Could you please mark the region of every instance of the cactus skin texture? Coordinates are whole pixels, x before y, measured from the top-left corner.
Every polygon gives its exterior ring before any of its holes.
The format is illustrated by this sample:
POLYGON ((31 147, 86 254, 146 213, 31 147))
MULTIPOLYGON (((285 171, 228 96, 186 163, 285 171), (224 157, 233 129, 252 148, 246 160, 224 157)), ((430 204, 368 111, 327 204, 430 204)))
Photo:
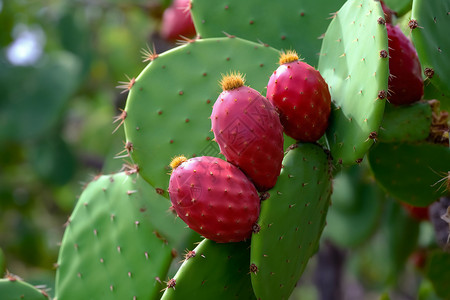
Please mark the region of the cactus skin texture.
POLYGON ((28 283, 16 278, 13 276, 7 276, 7 278, 0 279, 0 298, 6 300, 48 300, 50 299, 46 292, 35 287, 28 283))
POLYGON ((323 41, 318 69, 329 86, 332 103, 332 110, 329 127, 326 134, 334 160, 339 164, 348 165, 360 163, 374 141, 370 137, 372 132, 377 132, 382 120, 388 84, 388 61, 387 56, 388 46, 387 33, 380 3, 376 1, 368 1, 348 0, 335 15, 328 28, 323 41))
POLYGON ((234 70, 246 74, 247 84, 259 91, 263 90, 271 73, 275 69, 279 51, 262 45, 236 38, 220 38, 199 40, 173 49, 160 55, 150 63, 136 79, 129 93, 125 110, 127 114, 124 122, 126 138, 133 146, 131 157, 140 169, 139 174, 154 187, 166 190, 169 182, 169 163, 173 157, 182 154, 188 157, 199 156, 219 156, 220 149, 213 140, 210 117, 212 105, 221 91, 218 84, 221 75, 234 70), (163 131, 156 128, 165 128, 163 131))
POLYGON ((174 168, 170 178, 169 193, 173 206, 179 217, 191 228, 206 238, 222 243, 242 241, 250 237, 253 225, 258 218, 260 210, 260 201, 258 193, 254 185, 239 168, 219 158, 206 156, 190 158, 174 168))
POLYGON ((278 110, 285 133, 296 140, 303 142, 315 142, 324 134, 328 126, 328 120, 331 108, 331 100, 328 86, 319 72, 311 66, 304 62, 299 61, 297 54, 288 52, 280 57, 280 65, 270 77, 267 87, 267 98, 278 110), (289 57, 288 61, 281 63, 281 59, 289 57))
MULTIPOLYGON (((214 104, 211 116, 212 130, 222 153, 228 161, 241 169, 252 181, 259 191, 266 191, 274 186, 281 169, 281 164, 284 155, 283 146, 283 129, 279 116, 274 107, 268 100, 257 91, 247 86, 240 85, 234 88, 224 88, 214 104)), ((235 80, 235 75, 224 77, 222 81, 225 87, 229 81, 235 80)))
POLYGON ((261 42, 277 49, 296 49, 304 60, 313 66, 317 66, 321 42, 321 37, 325 31, 330 21, 330 13, 337 11, 345 1, 341 0, 318 0, 314 1, 304 0, 281 0, 277 1, 269 0, 229 0, 225 2, 220 0, 193 0, 192 15, 199 35, 204 38, 219 37, 225 33, 256 42, 261 42))
POLYGON ((389 102, 396 105, 404 105, 419 101, 422 97, 424 90, 424 85, 421 72, 421 67, 417 53, 412 43, 405 35, 399 27, 386 23, 387 33, 388 33, 389 57, 389 69, 390 73, 388 85, 389 92, 387 97, 389 102))
POLYGON ((238 300, 256 299, 251 286, 248 264, 250 257, 249 242, 230 243, 220 244, 205 238, 195 249, 186 253, 186 258, 174 277, 176 284, 173 288, 167 288, 162 296, 161 300, 184 300, 188 299, 205 300, 215 299, 219 300, 240 299, 238 300))
POLYGON ((450 95, 450 70, 448 66, 450 65, 450 41, 448 38, 448 28, 450 28, 450 0, 435 1, 415 0, 413 3, 411 19, 417 23, 417 27, 411 30, 412 39, 417 51, 422 67, 424 74, 427 78, 425 83, 431 82, 435 87, 448 96, 450 95))
POLYGON ((262 202, 260 218, 252 236, 251 245, 251 263, 254 267, 251 276, 255 294, 258 299, 288 299, 297 282, 304 270, 310 257, 316 252, 321 234, 325 225, 325 218, 327 213, 331 191, 330 164, 328 157, 321 147, 309 143, 301 144, 293 145, 283 161, 283 168, 276 184, 273 189, 269 190, 270 197, 262 202))
MULTIPOLYGON (((165 277, 172 260, 172 247, 166 237, 162 235, 152 223, 149 213, 162 214, 169 213, 165 211, 156 211, 147 197, 142 197, 140 189, 145 188, 150 188, 147 183, 133 175, 128 175, 124 173, 118 173, 114 175, 101 176, 90 182, 81 195, 77 204, 67 224, 58 259, 58 267, 56 277, 56 299, 131 299, 155 299, 162 288, 158 280, 165 277)), ((168 201, 164 197, 158 197, 164 201, 168 201)))
POLYGON ((386 105, 382 123, 376 139, 381 142, 416 142, 425 140, 429 136, 432 122, 432 110, 430 104, 426 102, 418 102, 410 105, 402 106, 395 106, 388 103, 386 105))
POLYGON ((424 207, 429 205, 443 195, 446 191, 445 182, 443 182, 443 178, 448 175, 450 163, 450 148, 442 145, 438 145, 423 143, 418 144, 398 143, 378 143, 368 152, 368 158, 371 169, 377 181, 383 188, 388 193, 399 200, 414 206, 424 207))

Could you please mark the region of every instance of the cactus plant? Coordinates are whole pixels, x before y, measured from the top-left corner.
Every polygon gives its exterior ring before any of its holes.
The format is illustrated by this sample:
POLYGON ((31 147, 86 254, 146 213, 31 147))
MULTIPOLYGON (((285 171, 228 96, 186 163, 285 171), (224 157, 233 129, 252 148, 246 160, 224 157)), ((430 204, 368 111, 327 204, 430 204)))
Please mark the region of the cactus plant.
MULTIPOLYGON (((320 248, 321 239, 330 239, 336 244, 356 252, 377 245, 383 250, 380 260, 387 264, 383 285, 391 286, 407 262, 407 256, 416 249, 421 225, 407 214, 397 201, 379 194, 383 192, 412 205, 425 207, 450 192, 450 149, 448 145, 448 78, 445 31, 448 20, 448 0, 438 4, 421 0, 390 0, 385 3, 405 19, 412 3, 411 33, 426 77, 424 99, 435 98, 401 107, 388 104, 389 54, 387 25, 380 1, 371 0, 309 1, 221 1, 191 0, 190 7, 198 36, 166 52, 144 51, 147 65, 140 74, 121 85, 127 95, 125 107, 115 121, 115 132, 124 124, 125 137, 123 155, 130 163, 117 173, 98 176, 83 191, 67 223, 58 259, 55 290, 57 299, 212 299, 288 299, 302 275, 310 259, 320 248), (324 94, 331 95, 331 111, 324 137, 305 141, 296 136, 283 139, 279 125, 276 137, 264 136, 261 142, 276 143, 277 159, 262 159, 277 166, 270 171, 271 184, 260 184, 245 169, 240 161, 229 156, 225 148, 233 141, 224 144, 220 136, 222 128, 216 128, 215 117, 222 118, 231 112, 231 105, 217 113, 222 96, 219 81, 224 73, 239 72, 246 75, 246 84, 255 92, 270 98, 272 90, 266 86, 277 65, 279 54, 293 49, 324 78, 324 94), (196 162, 229 159, 224 164, 234 163, 236 172, 221 179, 228 180, 239 172, 247 184, 243 187, 260 206, 252 212, 245 234, 237 240, 229 238, 215 242, 209 234, 195 247, 192 243, 199 237, 182 222, 190 212, 178 209, 183 202, 176 195, 179 186, 171 187, 169 161, 181 154, 196 162), (177 253, 188 248, 180 265, 177 253), (335 175, 335 195, 331 196, 333 175, 335 175), (322 237, 328 219, 330 227, 322 237), (172 211, 180 213, 180 219, 173 216, 172 211), (218 106, 212 106, 219 95, 218 106), (405 231, 409 240, 402 239, 405 231)), ((439 296, 448 297, 447 282, 436 275, 448 266, 448 257, 440 252, 429 261, 424 275, 439 296)), ((200 185, 210 182, 202 179, 215 173, 210 170, 185 187, 195 196, 200 185)), ((277 122, 280 111, 268 101, 261 101, 277 122)), ((227 188, 213 199, 219 203, 230 203, 227 188)), ((257 144, 257 153, 243 160, 258 162, 257 155, 271 152, 257 144)), ((226 214, 231 223, 248 214, 226 214)), ((291 92, 299 83, 283 86, 291 92)), ((243 137, 244 144, 252 141, 250 134, 243 137)), ((214 218, 221 215, 215 209, 209 213, 214 218)), ((254 126, 271 125, 265 119, 254 126)), ((38 161, 37 170, 41 170, 46 161, 38 161)), ((385 266, 373 266, 374 274, 385 266)), ((0 288, 13 284, 2 280, 0 288)), ((240 97, 232 97, 231 102, 242 102, 240 97)), ((0 70, 0 77, 6 77, 4 70, 0 70)), ((3 135, 14 136, 11 130, 3 135)), ((239 109, 244 115, 249 110, 239 109)))
POLYGON ((15 300, 46 300, 50 299, 45 291, 37 288, 30 284, 18 278, 13 275, 7 275, 7 277, 0 279, 0 294, 2 297, 2 299, 15 300))
POLYGON ((336 13, 326 32, 322 45, 318 68, 330 88, 332 103, 332 110, 330 124, 327 135, 333 157, 339 164, 348 165, 359 163, 373 143, 372 134, 378 132, 382 119, 387 94, 388 72, 388 43, 383 11, 379 2, 350 0, 336 13))

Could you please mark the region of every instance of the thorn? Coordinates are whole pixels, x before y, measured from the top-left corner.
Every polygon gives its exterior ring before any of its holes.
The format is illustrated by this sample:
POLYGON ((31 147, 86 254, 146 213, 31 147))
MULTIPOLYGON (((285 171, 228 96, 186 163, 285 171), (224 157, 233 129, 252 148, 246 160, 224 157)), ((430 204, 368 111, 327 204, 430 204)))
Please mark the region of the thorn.
POLYGON ((190 44, 195 42, 200 39, 200 36, 198 35, 193 38, 190 38, 180 35, 181 39, 177 40, 176 43, 176 44, 180 46, 190 44))
POLYGON ((128 81, 129 82, 121 81, 117 82, 121 85, 116 86, 116 88, 122 89, 124 90, 120 93, 122 94, 127 92, 131 90, 131 89, 134 85, 136 81, 134 77, 132 78, 131 79, 128 75, 124 75, 127 77, 128 81))
POLYGON ((125 110, 121 109, 120 108, 121 114, 115 117, 114 118, 113 124, 119 122, 119 123, 115 129, 113 130, 112 134, 114 134, 120 127, 124 122, 127 116, 127 112, 125 110))
POLYGON ((144 60, 142 62, 152 61, 159 57, 159 53, 158 55, 155 48, 155 44, 154 43, 152 49, 149 48, 148 43, 147 45, 147 49, 142 49, 141 52, 143 56, 142 57, 144 60))

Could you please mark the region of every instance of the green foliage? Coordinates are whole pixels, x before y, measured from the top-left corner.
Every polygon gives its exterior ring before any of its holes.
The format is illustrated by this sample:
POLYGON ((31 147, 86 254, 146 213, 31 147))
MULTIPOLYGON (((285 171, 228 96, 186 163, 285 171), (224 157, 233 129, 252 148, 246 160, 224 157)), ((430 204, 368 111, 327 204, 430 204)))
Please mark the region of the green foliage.
POLYGON ((9 300, 46 300, 51 299, 47 296, 46 292, 39 289, 26 282, 11 276, 6 278, 0 279, 0 294, 2 297, 2 299, 9 300))
POLYGON ((427 206, 438 199, 446 192, 445 184, 442 180, 447 174, 450 163, 450 148, 441 145, 429 144, 425 143, 419 144, 395 143, 377 143, 369 153, 368 157, 371 169, 378 183, 391 195, 400 200, 408 203, 414 206, 427 206))
POLYGON ((450 274, 448 271, 448 267, 450 264, 450 253, 439 250, 435 250, 428 255, 427 259, 427 263, 425 271, 425 275, 432 284, 437 295, 443 299, 447 299, 450 298, 450 287, 447 282, 450 282, 450 274))
POLYGON ((450 0, 434 1, 414 0, 413 5, 411 19, 417 21, 418 27, 412 30, 412 38, 418 54, 424 74, 432 70, 433 74, 428 76, 427 81, 431 82, 436 88, 446 95, 450 95, 450 72, 447 67, 450 63, 450 57, 448 54, 450 50, 450 43, 447 37, 450 24, 450 0))
POLYGON ((380 98, 380 92, 386 92, 388 80, 388 59, 380 56, 380 51, 388 51, 386 27, 378 20, 384 16, 379 2, 348 0, 335 15, 327 30, 322 44, 321 55, 319 61, 319 70, 329 86, 332 102, 332 111, 327 136, 333 157, 338 164, 350 165, 360 162, 374 141, 370 138, 372 132, 378 132, 382 119, 385 102, 384 96, 380 98))
POLYGON ((255 299, 251 285, 248 262, 250 254, 248 242, 230 243, 219 244, 205 238, 201 243, 190 252, 186 250, 185 259, 173 279, 175 280, 175 286, 166 289, 161 299, 167 300, 186 299, 216 299, 220 300, 237 299, 255 299))
MULTIPOLYGON (((168 211, 162 210, 157 201, 168 201, 161 197, 145 198, 151 191, 142 191, 146 189, 153 190, 146 183, 141 184, 142 179, 123 173, 119 173, 114 175, 102 176, 89 183, 81 195, 75 208, 67 223, 67 227, 64 235, 58 260, 58 268, 56 278, 56 297, 60 299, 100 298, 119 299, 136 297, 141 298, 153 298, 157 296, 161 288, 157 278, 165 278, 172 259, 172 246, 175 241, 169 240, 169 236, 164 236, 155 225, 152 216, 157 215, 164 215, 168 211)), ((153 195, 158 195, 154 189, 153 195)), ((170 238, 174 237, 173 233, 170 238)))
POLYGON ((419 102, 406 106, 395 106, 388 103, 386 105, 382 123, 377 139, 381 142, 413 142, 422 141, 429 137, 432 120, 432 111, 430 105, 425 102, 419 102))
POLYGON ((354 248, 359 246, 366 242, 376 230, 379 223, 382 212, 385 196, 368 173, 368 169, 365 164, 364 167, 360 166, 353 166, 347 170, 341 172, 336 175, 333 180, 333 192, 331 196, 331 201, 332 205, 329 209, 327 217, 327 225, 324 231, 324 236, 340 246, 346 248, 354 248))
POLYGON ((310 258, 317 250, 320 237, 324 227, 331 191, 331 181, 328 157, 320 146, 305 143, 299 144, 288 152, 283 161, 283 168, 275 186, 269 191, 270 197, 262 202, 258 228, 252 235, 251 252, 251 262, 258 269, 251 274, 254 291, 258 299, 288 299, 305 268, 310 258))
POLYGON ((344 2, 343 0, 290 1, 286 0, 280 1, 262 0, 256 1, 244 1, 234 0, 228 1, 194 0, 192 11, 193 19, 199 35, 203 38, 220 37, 225 33, 256 42, 260 42, 281 50, 295 49, 309 65, 317 66, 322 37, 330 21, 330 14, 338 10, 344 2))

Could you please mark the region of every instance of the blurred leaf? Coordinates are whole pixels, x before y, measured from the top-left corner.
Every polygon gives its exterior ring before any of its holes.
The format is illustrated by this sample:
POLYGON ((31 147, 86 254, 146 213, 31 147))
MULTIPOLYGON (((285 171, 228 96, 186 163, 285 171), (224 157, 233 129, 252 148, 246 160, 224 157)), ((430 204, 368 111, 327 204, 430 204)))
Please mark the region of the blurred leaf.
POLYGON ((33 67, 21 67, 8 64, 5 60, 0 59, 0 99, 0 104, 3 108, 0 112, 0 143, 10 140, 17 141, 39 137, 56 125, 69 98, 78 86, 79 82, 79 61, 74 55, 63 52, 57 52, 43 59, 41 63, 33 67))

